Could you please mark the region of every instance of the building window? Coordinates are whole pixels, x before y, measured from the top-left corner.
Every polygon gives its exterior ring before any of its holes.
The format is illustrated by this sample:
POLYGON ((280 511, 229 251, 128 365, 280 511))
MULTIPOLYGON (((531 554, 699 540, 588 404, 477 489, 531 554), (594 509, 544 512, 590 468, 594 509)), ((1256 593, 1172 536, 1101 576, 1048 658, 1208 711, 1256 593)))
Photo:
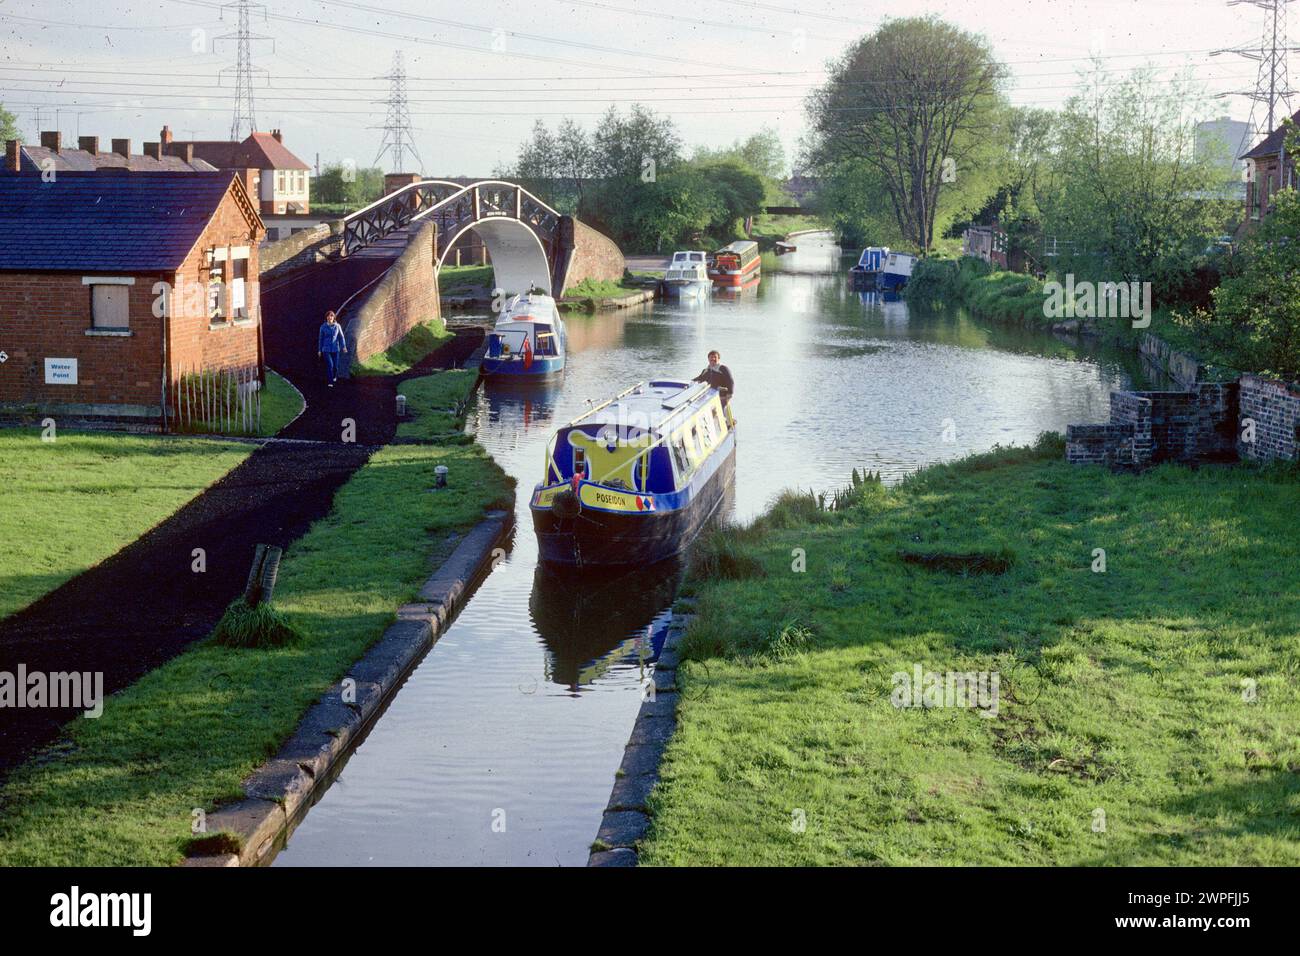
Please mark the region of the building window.
POLYGON ((129 328, 129 286, 114 284, 92 284, 91 289, 92 329, 110 329, 123 330, 129 328))
POLYGON ((248 258, 238 258, 232 260, 232 275, 230 293, 230 308, 232 317, 236 319, 246 319, 249 315, 247 304, 246 287, 248 264, 248 258))

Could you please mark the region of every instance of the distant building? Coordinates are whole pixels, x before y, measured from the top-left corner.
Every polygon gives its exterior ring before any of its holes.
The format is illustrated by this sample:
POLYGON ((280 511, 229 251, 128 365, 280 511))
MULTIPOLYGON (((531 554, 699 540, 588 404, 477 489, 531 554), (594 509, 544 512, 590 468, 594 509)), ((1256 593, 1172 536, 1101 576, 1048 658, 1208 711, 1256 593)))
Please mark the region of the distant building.
POLYGON ((80 137, 76 148, 64 145, 59 131, 45 131, 40 134, 41 145, 25 145, 16 139, 6 142, 5 160, 0 174, 56 174, 73 171, 85 172, 108 171, 153 172, 214 172, 216 167, 183 151, 174 153, 164 152, 161 143, 144 143, 144 153, 131 153, 131 139, 112 139, 110 151, 100 151, 100 139, 95 136, 80 137))
MULTIPOLYGON (((1296 186, 1296 171, 1291 159, 1285 152, 1284 145, 1287 128, 1283 125, 1275 129, 1257 145, 1240 157, 1245 163, 1246 178, 1245 219, 1242 226, 1249 229, 1271 211, 1275 194, 1281 189, 1296 186)), ((1300 124, 1300 111, 1291 118, 1293 123, 1300 124)))
POLYGON ((1195 129, 1195 155, 1198 160, 1208 158, 1217 161, 1225 171, 1229 171, 1240 181, 1245 169, 1243 154, 1249 150, 1253 138, 1250 123, 1234 120, 1226 117, 1198 123, 1195 129))
POLYGON ((964 256, 970 256, 981 259, 999 269, 1008 269, 1008 249, 1007 234, 997 223, 991 225, 971 225, 962 234, 962 252, 964 256))
POLYGON ((114 175, 99 171, 65 171, 49 182, 42 176, 0 175, 0 342, 6 357, 0 364, 0 413, 24 415, 36 412, 68 419, 104 419, 154 425, 164 418, 168 395, 179 378, 198 370, 259 370, 262 362, 258 286, 258 245, 265 228, 239 177, 227 172, 142 172, 114 175))
POLYGON ((241 176, 248 194, 258 202, 260 213, 272 215, 310 213, 310 167, 285 147, 281 131, 253 132, 243 142, 225 141, 174 141, 170 128, 165 125, 160 133, 164 154, 191 148, 193 155, 219 169, 232 171, 241 176))

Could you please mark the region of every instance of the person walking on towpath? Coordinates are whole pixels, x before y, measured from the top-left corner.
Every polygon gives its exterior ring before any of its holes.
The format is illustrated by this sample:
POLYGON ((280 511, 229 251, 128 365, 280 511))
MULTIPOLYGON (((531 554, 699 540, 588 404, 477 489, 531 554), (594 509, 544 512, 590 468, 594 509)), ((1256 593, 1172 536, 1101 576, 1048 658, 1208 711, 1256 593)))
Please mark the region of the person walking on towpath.
POLYGON ((706 383, 720 391, 723 404, 727 404, 735 389, 734 378, 728 367, 720 363, 720 354, 717 350, 709 351, 707 358, 708 366, 692 380, 706 383))
POLYGON ((342 327, 337 323, 335 311, 326 312, 325 320, 318 331, 318 356, 325 359, 328 387, 334 387, 337 378, 340 353, 347 354, 346 339, 342 327))

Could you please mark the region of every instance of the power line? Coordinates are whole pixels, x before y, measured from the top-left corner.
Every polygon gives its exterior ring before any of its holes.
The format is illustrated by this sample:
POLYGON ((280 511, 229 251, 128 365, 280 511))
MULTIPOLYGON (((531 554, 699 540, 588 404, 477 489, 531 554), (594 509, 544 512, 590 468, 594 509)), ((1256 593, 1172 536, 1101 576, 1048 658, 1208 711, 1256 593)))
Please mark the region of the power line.
MULTIPOLYGON (((1266 111, 1266 129, 1271 132, 1275 127, 1275 113, 1279 106, 1285 106, 1287 116, 1291 113, 1290 101, 1295 92, 1290 85, 1287 64, 1287 52, 1298 48, 1288 46, 1286 17, 1287 7, 1294 0, 1230 0, 1229 6, 1248 4, 1265 10, 1265 21, 1259 49, 1243 47, 1219 51, 1234 54, 1260 62, 1254 90, 1222 94, 1243 96, 1251 100, 1253 104, 1263 104, 1266 111)), ((1255 112, 1252 105, 1252 119, 1255 112)))

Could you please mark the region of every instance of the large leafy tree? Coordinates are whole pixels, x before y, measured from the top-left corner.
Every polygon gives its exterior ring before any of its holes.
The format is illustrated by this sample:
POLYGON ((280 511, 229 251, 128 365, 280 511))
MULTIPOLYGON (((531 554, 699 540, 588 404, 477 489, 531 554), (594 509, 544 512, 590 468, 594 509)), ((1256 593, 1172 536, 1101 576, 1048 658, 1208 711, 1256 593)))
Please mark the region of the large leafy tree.
POLYGON ((1038 195, 1045 234, 1062 242, 1058 270, 1097 281, 1151 281, 1157 298, 1174 297, 1190 275, 1208 238, 1221 233, 1240 204, 1229 188, 1230 173, 1207 157, 1196 157, 1194 121, 1204 98, 1187 77, 1158 81, 1150 69, 1141 69, 1115 81, 1099 65, 1083 78, 1083 90, 1069 100, 1058 119, 1053 184, 1038 195))
MULTIPOLYGON (((878 184, 902 237, 924 253, 933 247, 943 191, 987 163, 986 151, 1000 103, 999 88, 1004 70, 995 60, 987 40, 932 17, 888 20, 874 33, 854 42, 830 68, 829 80, 808 101, 811 134, 808 145, 809 162, 825 176, 845 164, 878 184)), ((964 206, 977 208, 983 201, 971 202, 968 195, 964 206)))

